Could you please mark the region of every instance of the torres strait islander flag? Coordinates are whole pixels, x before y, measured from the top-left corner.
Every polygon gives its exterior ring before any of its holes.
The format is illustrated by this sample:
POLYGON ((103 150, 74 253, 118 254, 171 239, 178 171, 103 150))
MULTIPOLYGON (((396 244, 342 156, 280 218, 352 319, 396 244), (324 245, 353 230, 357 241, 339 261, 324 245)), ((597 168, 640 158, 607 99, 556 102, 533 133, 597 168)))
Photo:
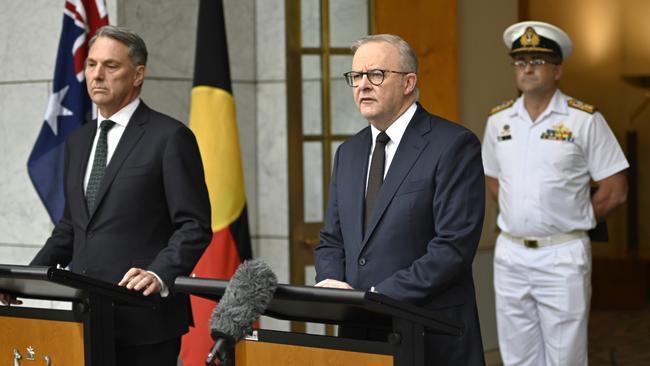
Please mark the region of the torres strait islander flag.
POLYGON ((42 127, 28 160, 28 173, 52 221, 56 224, 63 214, 64 204, 63 169, 64 142, 68 135, 83 124, 92 119, 92 103, 87 93, 84 76, 84 63, 88 53, 88 42, 99 28, 108 24, 108 16, 104 0, 66 0, 63 12, 63 22, 52 86, 52 93, 49 98, 42 127))
MULTIPOLYGON (((251 248, 246 206, 243 172, 236 119, 235 101, 232 94, 222 0, 200 0, 199 10, 193 87, 191 95, 190 126, 197 139, 201 154, 211 203, 213 236, 212 241, 195 267, 193 274, 198 277, 229 279, 242 261, 251 258, 251 248)), ((181 357, 184 366, 202 366, 213 343, 208 326, 210 316, 215 306, 215 302, 191 295, 192 308, 195 326, 182 338, 181 357)))

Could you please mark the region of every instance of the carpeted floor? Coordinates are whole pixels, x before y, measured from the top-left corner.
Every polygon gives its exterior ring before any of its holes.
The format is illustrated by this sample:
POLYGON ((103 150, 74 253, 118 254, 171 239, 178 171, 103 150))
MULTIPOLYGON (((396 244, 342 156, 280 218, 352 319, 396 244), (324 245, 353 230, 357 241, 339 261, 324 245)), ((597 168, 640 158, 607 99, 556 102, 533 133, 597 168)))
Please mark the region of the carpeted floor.
MULTIPOLYGON (((589 366, 650 366, 650 308, 639 311, 616 311, 592 310, 590 315, 589 332, 589 366)), ((486 362, 488 366, 502 366, 498 350, 486 353, 486 362)))
POLYGON ((591 312, 589 327, 589 366, 625 366, 650 365, 650 308, 640 311, 609 311, 599 310, 591 312))

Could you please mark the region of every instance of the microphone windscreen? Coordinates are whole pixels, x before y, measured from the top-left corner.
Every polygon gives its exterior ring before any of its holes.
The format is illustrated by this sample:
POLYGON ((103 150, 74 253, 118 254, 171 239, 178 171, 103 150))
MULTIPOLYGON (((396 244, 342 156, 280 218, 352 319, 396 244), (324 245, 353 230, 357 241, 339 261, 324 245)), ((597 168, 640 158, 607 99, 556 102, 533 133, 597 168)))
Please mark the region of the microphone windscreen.
POLYGON ((252 325, 270 304, 277 285, 277 277, 266 263, 260 260, 249 260, 244 262, 238 267, 227 286, 223 296, 213 312, 210 322, 210 332, 220 332, 231 337, 235 343, 248 334, 252 333, 252 325))

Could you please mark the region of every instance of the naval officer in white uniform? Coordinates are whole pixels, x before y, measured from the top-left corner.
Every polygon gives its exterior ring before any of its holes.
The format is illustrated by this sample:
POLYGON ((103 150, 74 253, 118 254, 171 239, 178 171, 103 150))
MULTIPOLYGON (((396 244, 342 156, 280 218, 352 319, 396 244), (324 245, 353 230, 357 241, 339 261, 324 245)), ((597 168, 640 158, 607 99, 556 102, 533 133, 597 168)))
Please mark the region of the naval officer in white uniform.
POLYGON ((627 186, 625 171, 629 165, 614 135, 603 117, 594 107, 564 94, 557 88, 562 72, 562 63, 572 52, 571 40, 565 32, 549 23, 527 21, 511 25, 502 35, 511 55, 517 87, 522 93, 520 97, 493 108, 488 119, 483 142, 483 159, 487 187, 499 206, 498 225, 501 231, 497 240, 494 258, 494 279, 500 352, 505 365, 553 365, 574 366, 587 364, 587 327, 591 294, 591 247, 587 232, 626 200, 627 186), (598 187, 594 195, 590 196, 590 180, 595 181, 598 187))

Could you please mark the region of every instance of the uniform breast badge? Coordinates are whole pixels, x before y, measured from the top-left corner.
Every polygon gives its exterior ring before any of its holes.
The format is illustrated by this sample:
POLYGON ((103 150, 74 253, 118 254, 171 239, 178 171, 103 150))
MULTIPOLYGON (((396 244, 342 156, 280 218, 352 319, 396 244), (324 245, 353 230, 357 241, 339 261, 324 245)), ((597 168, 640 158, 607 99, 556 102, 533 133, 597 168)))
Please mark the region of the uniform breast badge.
POLYGON ((571 130, 562 123, 558 123, 560 124, 553 125, 551 129, 547 129, 546 131, 541 134, 541 139, 549 140, 570 142, 574 142, 574 137, 571 130))
POLYGON ((512 138, 510 127, 508 124, 504 124, 506 125, 503 125, 497 137, 498 141, 502 141, 511 140, 512 138))

